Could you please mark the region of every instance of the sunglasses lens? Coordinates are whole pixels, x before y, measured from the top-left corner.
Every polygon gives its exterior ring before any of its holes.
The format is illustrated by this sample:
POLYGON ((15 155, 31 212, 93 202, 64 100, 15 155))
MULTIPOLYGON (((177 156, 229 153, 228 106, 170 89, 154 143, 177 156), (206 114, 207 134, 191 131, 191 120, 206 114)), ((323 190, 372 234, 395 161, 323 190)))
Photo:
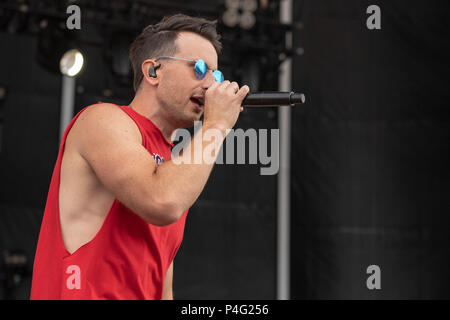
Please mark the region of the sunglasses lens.
POLYGON ((200 59, 196 61, 195 68, 195 74, 198 79, 202 79, 205 77, 207 70, 207 66, 205 62, 202 60, 200 59))
POLYGON ((214 70, 216 71, 213 71, 213 75, 216 81, 220 83, 221 83, 225 80, 224 79, 222 72, 218 70, 214 70))
MULTIPOLYGON (((201 59, 200 59, 196 61, 194 70, 195 72, 195 76, 199 79, 203 79, 205 76, 207 72, 208 68, 205 62, 201 59)), ((218 70, 214 70, 216 71, 213 71, 213 74, 215 81, 222 83, 224 80, 224 78, 222 72, 218 70)))

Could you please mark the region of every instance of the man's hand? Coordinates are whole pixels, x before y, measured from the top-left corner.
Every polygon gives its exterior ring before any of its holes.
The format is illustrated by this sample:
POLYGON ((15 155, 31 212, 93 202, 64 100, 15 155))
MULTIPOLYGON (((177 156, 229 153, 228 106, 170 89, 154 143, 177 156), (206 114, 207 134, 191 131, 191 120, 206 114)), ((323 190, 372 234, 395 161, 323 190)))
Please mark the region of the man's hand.
POLYGON ((231 129, 235 124, 238 118, 239 114, 243 109, 241 105, 249 91, 249 87, 245 85, 240 88, 237 83, 226 80, 223 83, 215 82, 207 89, 205 94, 204 125, 210 127, 215 127, 221 129, 231 129))

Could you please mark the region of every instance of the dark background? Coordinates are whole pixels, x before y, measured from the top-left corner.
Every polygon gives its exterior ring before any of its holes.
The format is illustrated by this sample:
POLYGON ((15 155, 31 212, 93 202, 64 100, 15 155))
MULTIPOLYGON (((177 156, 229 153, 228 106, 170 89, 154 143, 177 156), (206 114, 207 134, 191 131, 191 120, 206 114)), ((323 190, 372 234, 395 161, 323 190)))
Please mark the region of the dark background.
POLYGON ((302 88, 308 94, 308 106, 301 112, 293 112, 292 175, 292 298, 361 298, 374 299, 449 298, 450 242, 450 169, 450 123, 449 12, 445 1, 344 1, 296 1, 295 21, 302 21, 303 27, 295 38, 295 46, 305 47, 305 55, 294 59, 294 86, 302 88), (382 30, 369 30, 365 27, 366 9, 371 3, 381 7, 382 30), (373 263, 381 268, 381 290, 366 290, 366 268, 373 263))
MULTIPOLYGON (((294 2, 292 26, 279 25, 279 1, 258 1, 255 26, 249 30, 226 26, 220 18, 226 7, 224 1, 106 1, 75 1, 82 10, 81 30, 71 31, 70 37, 82 48, 86 61, 83 72, 77 77, 76 112, 98 101, 128 104, 133 96, 131 76, 118 67, 123 65, 128 45, 144 26, 159 21, 163 15, 178 12, 218 19, 225 47, 219 61, 226 78, 249 84, 253 91, 278 90, 278 65, 287 55, 293 58, 293 89, 306 94, 307 104, 292 109, 291 182, 291 299, 410 299, 449 298, 450 271, 450 169, 450 119, 449 102, 450 12, 446 1, 422 1, 307 0, 294 2), (368 30, 366 8, 374 3, 381 8, 381 30, 368 30), (374 264, 381 268, 381 290, 367 290, 367 267, 374 264), (287 29, 292 31, 294 42, 292 51, 285 47, 284 33, 287 29)), ((58 150, 61 75, 50 71, 38 57, 51 58, 38 49, 43 38, 52 33, 51 28, 67 18, 65 1, 8 1, 0 3, 0 89, 4 94, 0 96, 0 298, 28 299, 33 258, 49 185, 58 150), (26 262, 11 264, 11 254, 26 257, 26 262), (48 20, 47 27, 42 28, 42 19, 48 20), (26 3, 28 11, 20 10, 26 3)), ((191 209, 187 219, 184 241, 175 260, 174 293, 176 299, 276 299, 276 176, 260 176, 260 165, 217 165, 200 198, 191 209)), ((246 110, 238 120, 237 128, 278 128, 277 108, 246 110)))

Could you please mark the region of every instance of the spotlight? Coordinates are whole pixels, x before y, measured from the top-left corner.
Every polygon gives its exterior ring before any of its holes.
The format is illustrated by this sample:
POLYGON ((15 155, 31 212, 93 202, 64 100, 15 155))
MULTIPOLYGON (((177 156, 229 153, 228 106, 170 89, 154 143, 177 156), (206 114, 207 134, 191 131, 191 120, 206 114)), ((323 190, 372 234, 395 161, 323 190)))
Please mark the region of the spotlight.
POLYGON ((240 27, 243 29, 248 30, 252 28, 255 24, 256 20, 254 15, 252 12, 248 11, 243 11, 240 18, 240 27))
POLYGON ((225 11, 222 16, 222 20, 225 25, 229 27, 233 27, 237 25, 239 23, 240 19, 240 17, 238 11, 234 9, 229 9, 225 11))
POLYGON ((67 76, 72 77, 76 76, 81 70, 83 66, 84 62, 84 58, 82 54, 79 50, 75 49, 70 49, 72 50, 67 51, 62 57, 60 61, 60 69, 61 73, 67 76))
POLYGON ((241 6, 242 10, 247 11, 253 12, 257 10, 258 5, 256 0, 243 0, 241 4, 241 6))
POLYGON ((240 4, 240 0, 226 0, 225 3, 226 8, 228 9, 232 9, 237 10, 239 8, 240 4))
POLYGON ((222 15, 222 22, 228 27, 234 27, 237 25, 239 25, 241 29, 249 30, 253 28, 255 24, 256 20, 254 13, 258 9, 258 4, 256 0, 242 0, 244 1, 236 0, 225 0, 225 6, 226 10, 222 15))

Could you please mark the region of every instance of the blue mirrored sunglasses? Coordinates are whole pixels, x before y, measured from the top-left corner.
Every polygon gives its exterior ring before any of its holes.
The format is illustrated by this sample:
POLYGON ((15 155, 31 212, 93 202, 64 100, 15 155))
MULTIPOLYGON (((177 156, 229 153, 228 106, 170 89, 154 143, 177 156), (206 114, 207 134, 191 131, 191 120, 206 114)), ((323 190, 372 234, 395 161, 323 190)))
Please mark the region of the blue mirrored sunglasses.
POLYGON ((161 59, 171 59, 180 60, 184 61, 195 62, 194 68, 194 72, 196 77, 201 80, 205 77, 208 70, 212 70, 212 74, 213 74, 215 81, 222 83, 224 79, 222 72, 219 70, 213 70, 214 69, 208 67, 204 60, 200 59, 197 60, 180 58, 176 57, 168 56, 162 56, 155 59, 155 61, 157 61, 161 59))

